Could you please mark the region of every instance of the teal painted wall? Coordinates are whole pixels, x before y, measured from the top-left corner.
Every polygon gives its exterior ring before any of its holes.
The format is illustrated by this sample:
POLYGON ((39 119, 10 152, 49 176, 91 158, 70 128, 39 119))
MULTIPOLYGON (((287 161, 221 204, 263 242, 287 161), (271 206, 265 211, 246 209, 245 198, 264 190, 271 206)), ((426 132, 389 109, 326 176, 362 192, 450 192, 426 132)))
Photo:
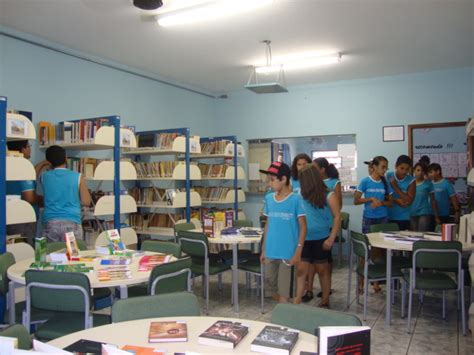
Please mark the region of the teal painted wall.
MULTIPOLYGON (((242 91, 231 94, 228 100, 216 102, 216 131, 225 131, 234 133, 244 142, 248 139, 315 135, 356 134, 358 154, 358 178, 366 176, 366 167, 362 162, 376 155, 383 155, 387 157, 391 168, 398 155, 407 153, 408 142, 382 143, 382 127, 386 125, 402 125, 437 122, 462 121, 474 115, 473 98, 473 68, 462 69, 378 78, 290 88, 287 94, 278 94, 258 95, 248 91, 242 91)), ((344 201, 344 209, 351 214, 351 229, 360 230, 362 206, 351 206, 351 199, 347 197, 344 201)), ((244 208, 248 216, 256 216, 261 205, 261 197, 250 196, 244 208)))

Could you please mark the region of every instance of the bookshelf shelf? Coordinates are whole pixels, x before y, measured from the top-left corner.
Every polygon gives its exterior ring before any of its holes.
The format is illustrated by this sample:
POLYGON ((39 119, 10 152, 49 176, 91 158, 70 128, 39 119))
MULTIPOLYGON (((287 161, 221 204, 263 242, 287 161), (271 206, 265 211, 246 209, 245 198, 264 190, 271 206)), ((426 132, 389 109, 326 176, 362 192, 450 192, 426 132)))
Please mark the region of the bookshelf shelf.
POLYGON ((36 174, 35 169, 33 165, 29 160, 22 157, 6 156, 6 181, 15 181, 36 180, 36 174))
MULTIPOLYGON (((55 143, 66 149, 73 150, 104 150, 113 149, 115 140, 114 137, 114 133, 115 128, 112 126, 103 126, 98 129, 96 133, 94 138, 85 142, 77 142, 67 143, 59 141, 55 143)), ((135 136, 131 130, 124 128, 120 128, 120 148, 136 148, 136 140, 135 136)), ((48 145, 40 145, 40 149, 45 149, 52 145, 52 144, 48 145)))
MULTIPOLYGON (((146 147, 140 148, 124 149, 123 152, 124 155, 173 155, 184 154, 186 151, 186 138, 182 136, 178 136, 173 141, 171 149, 158 149, 154 147, 146 147)), ((193 154, 198 154, 202 151, 199 143, 201 137, 195 136, 191 136, 190 139, 190 152, 193 154)))
MULTIPOLYGON (((97 201, 94 211, 94 216, 114 215, 115 211, 114 202, 115 196, 111 195, 103 196, 97 201)), ((120 195, 120 214, 135 213, 137 210, 137 205, 134 198, 128 195, 120 195)))
MULTIPOLYGON (((100 181, 114 181, 114 169, 115 161, 101 161, 97 166, 94 172, 94 177, 87 180, 100 181)), ((132 181, 137 180, 137 174, 134 166, 131 162, 125 161, 120 161, 120 180, 123 181, 127 180, 128 181, 132 181)))
MULTIPOLYGON (((175 196, 173 200, 173 204, 171 205, 167 204, 165 201, 152 204, 138 204, 137 207, 144 208, 176 209, 181 208, 186 208, 186 192, 178 192, 175 196)), ((202 203, 200 195, 195 191, 190 191, 190 207, 196 207, 201 206, 202 203)))
POLYGON ((36 131, 34 126, 32 122, 28 118, 23 115, 11 113, 7 113, 6 122, 7 120, 6 133, 6 137, 7 141, 18 140, 36 140, 36 131))
MULTIPOLYGON (((202 180, 218 181, 221 180, 234 180, 235 172, 235 167, 233 166, 228 166, 225 173, 225 176, 221 177, 202 177, 202 180)), ((237 179, 240 180, 245 180, 246 178, 245 173, 242 167, 238 165, 237 170, 237 179)))
MULTIPOLYGON (((235 199, 235 190, 233 189, 227 192, 225 199, 217 200, 218 201, 210 200, 203 200, 203 204, 223 205, 226 204, 233 204, 236 202, 235 199)), ((245 202, 245 194, 243 190, 238 190, 237 192, 238 198, 237 203, 245 202)))
MULTIPOLYGON (((143 177, 137 178, 137 180, 150 181, 164 181, 177 180, 182 181, 186 180, 186 164, 183 162, 182 164, 178 164, 173 170, 171 177, 143 177)), ((190 180, 201 180, 201 172, 197 165, 190 165, 190 180)))
POLYGON ((23 200, 19 199, 11 199, 6 201, 6 225, 29 223, 36 222, 36 215, 33 207, 27 202, 23 200))
MULTIPOLYGON (((234 143, 230 143, 226 145, 226 146, 223 154, 193 154, 192 153, 191 158, 196 159, 210 159, 219 158, 232 159, 234 156, 234 143)), ((245 152, 243 147, 241 144, 237 144, 237 158, 241 158, 245 157, 245 152)))

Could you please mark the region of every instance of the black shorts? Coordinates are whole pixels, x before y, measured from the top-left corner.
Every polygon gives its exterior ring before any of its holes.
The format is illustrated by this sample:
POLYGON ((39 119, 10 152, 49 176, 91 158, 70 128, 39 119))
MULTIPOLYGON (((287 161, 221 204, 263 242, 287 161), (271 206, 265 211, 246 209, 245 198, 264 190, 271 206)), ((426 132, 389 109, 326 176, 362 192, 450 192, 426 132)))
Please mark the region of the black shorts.
POLYGON ((307 262, 313 264, 317 264, 329 262, 331 259, 331 250, 323 250, 323 243, 327 238, 320 240, 308 240, 304 242, 303 251, 302 249, 301 259, 303 262, 307 262))

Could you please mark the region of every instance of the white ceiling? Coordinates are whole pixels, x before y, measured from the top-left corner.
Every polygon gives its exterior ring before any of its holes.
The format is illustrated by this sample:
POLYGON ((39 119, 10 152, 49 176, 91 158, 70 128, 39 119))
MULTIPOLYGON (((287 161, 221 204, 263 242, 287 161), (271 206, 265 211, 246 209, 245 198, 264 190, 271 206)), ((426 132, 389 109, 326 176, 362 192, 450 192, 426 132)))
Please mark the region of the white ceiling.
POLYGON ((83 52, 95 55, 214 93, 222 93, 240 89, 247 83, 251 66, 264 59, 264 47, 259 41, 270 38, 274 56, 297 51, 334 49, 343 53, 342 64, 297 72, 287 72, 286 78, 289 86, 426 71, 459 67, 474 66, 474 0, 276 0, 272 5, 247 14, 210 22, 177 27, 161 28, 154 22, 141 20, 141 12, 131 5, 131 0, 0 0, 0 24, 21 31, 29 33, 83 52))

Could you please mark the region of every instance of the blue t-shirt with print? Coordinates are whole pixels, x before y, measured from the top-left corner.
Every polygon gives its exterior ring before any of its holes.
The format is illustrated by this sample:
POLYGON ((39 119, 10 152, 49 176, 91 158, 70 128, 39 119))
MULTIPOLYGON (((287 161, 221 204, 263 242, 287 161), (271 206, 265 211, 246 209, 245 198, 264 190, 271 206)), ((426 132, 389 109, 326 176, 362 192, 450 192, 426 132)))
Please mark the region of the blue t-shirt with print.
POLYGON ((416 194, 414 199, 411 205, 410 214, 412 216, 419 216, 432 215, 433 213, 431 206, 431 196, 430 195, 434 193, 434 187, 432 181, 428 180, 424 180, 424 181, 420 183, 416 183, 416 194))
POLYGON ((327 194, 326 202, 323 208, 316 207, 308 201, 303 199, 303 206, 305 210, 306 214, 307 228, 307 235, 305 240, 321 240, 327 238, 330 234, 331 229, 333 224, 333 218, 331 210, 328 204, 328 199, 333 193, 331 192, 327 194))
MULTIPOLYGON (((357 191, 362 192, 365 198, 371 198, 373 197, 383 202, 385 199, 386 188, 381 179, 377 181, 369 176, 362 179, 358 186, 357 191)), ((380 218, 387 217, 388 213, 388 208, 385 206, 381 206, 374 208, 370 207, 372 202, 368 202, 364 204, 364 209, 363 216, 366 218, 380 218)), ((387 193, 392 195, 392 190, 389 183, 387 181, 387 193)))
POLYGON ((299 230, 298 217, 305 216, 305 213, 301 196, 295 193, 290 193, 284 200, 278 201, 275 198, 275 193, 271 193, 265 197, 264 215, 268 217, 268 227, 265 242, 265 256, 270 259, 292 259, 297 246, 299 238, 299 230))
MULTIPOLYGON (((410 219, 410 205, 404 207, 400 206, 394 202, 392 207, 388 208, 388 216, 390 220, 402 221, 406 221, 410 219)), ((391 178, 395 179, 399 189, 404 193, 407 193, 410 184, 414 183, 415 179, 410 175, 405 176, 403 179, 399 180, 396 176, 395 172, 391 171, 386 174, 386 179, 388 184, 391 184, 391 178)), ((395 199, 401 198, 394 190, 392 196, 395 199)))
POLYGON ((455 195, 454 187, 449 181, 445 179, 441 179, 440 181, 436 182, 433 181, 434 190, 435 194, 435 199, 437 204, 439 216, 444 217, 449 216, 450 208, 450 197, 455 195))
POLYGON ((301 195, 301 188, 300 181, 292 178, 290 178, 290 182, 292 189, 293 192, 301 195))
POLYGON ((335 178, 326 178, 328 179, 324 179, 324 182, 329 191, 331 192, 335 191, 335 189, 338 183, 340 183, 340 180, 335 178))

